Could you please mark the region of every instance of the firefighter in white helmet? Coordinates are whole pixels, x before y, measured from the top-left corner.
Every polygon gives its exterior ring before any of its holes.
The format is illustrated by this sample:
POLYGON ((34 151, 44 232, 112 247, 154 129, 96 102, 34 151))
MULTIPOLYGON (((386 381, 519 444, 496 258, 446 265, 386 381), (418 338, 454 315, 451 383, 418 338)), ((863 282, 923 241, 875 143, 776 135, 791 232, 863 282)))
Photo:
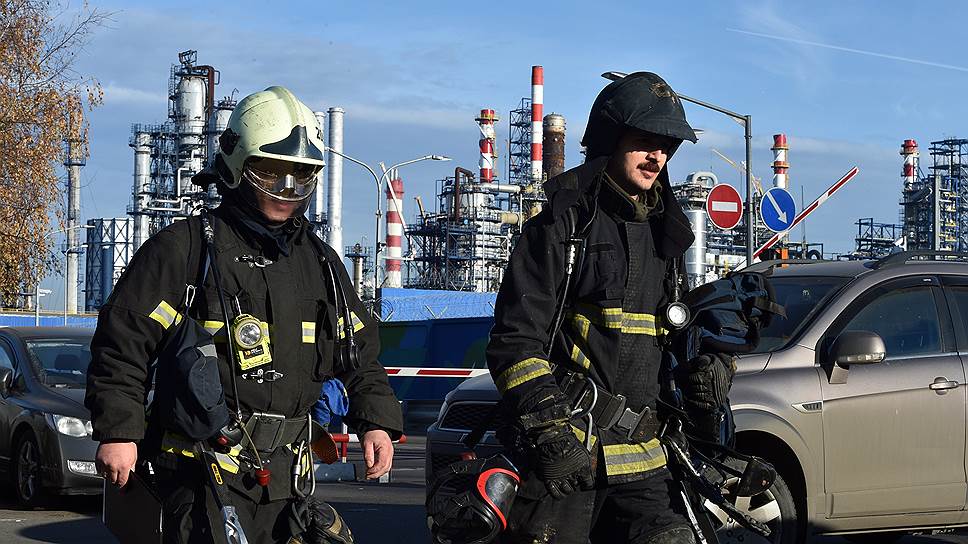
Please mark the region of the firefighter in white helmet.
POLYGON ((401 410, 377 357, 379 350, 377 326, 358 298, 336 252, 319 240, 303 215, 324 163, 324 146, 314 113, 285 88, 271 87, 240 100, 219 140, 220 149, 214 164, 192 179, 202 187, 215 183, 223 201, 215 210, 177 222, 155 234, 140 248, 100 312, 92 350, 86 402, 92 413, 94 439, 100 441, 96 465, 109 484, 124 485, 133 469, 140 473, 146 461, 152 463, 154 484, 163 503, 165 542, 224 542, 240 530, 249 544, 287 541, 294 536, 304 542, 351 542, 349 532, 331 506, 312 500, 309 439, 323 433, 308 417, 326 379, 340 379, 349 395, 349 412, 344 418, 360 435, 369 477, 375 478, 389 471, 393 456, 392 440, 402 435, 401 410), (156 395, 146 414, 145 402, 154 377, 156 395), (235 525, 225 522, 226 505, 235 510, 235 525), (215 233, 210 245, 204 234, 209 227, 215 233))

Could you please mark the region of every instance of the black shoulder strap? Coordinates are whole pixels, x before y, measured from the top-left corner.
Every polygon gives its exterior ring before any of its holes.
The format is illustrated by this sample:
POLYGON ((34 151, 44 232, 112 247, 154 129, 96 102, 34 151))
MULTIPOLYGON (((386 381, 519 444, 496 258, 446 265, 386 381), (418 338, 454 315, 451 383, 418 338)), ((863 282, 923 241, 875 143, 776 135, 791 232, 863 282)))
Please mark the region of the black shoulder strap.
MULTIPOLYGON (((182 299, 180 308, 182 313, 187 313, 190 303, 194 301, 193 293, 204 288, 209 268, 209 258, 205 247, 200 217, 191 217, 186 220, 189 234, 188 249, 188 258, 186 264, 185 294, 182 299), (190 281, 195 277, 195 282, 190 281)), ((206 209, 201 213, 207 213, 206 209)))

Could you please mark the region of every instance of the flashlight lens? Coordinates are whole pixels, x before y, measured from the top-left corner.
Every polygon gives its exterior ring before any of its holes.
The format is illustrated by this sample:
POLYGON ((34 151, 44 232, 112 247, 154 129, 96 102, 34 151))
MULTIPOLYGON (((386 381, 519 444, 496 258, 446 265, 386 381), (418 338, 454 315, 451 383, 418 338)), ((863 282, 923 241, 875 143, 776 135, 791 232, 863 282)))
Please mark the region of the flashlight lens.
POLYGON ((258 344, 262 337, 262 330, 258 323, 249 322, 242 325, 238 330, 238 339, 240 343, 247 347, 251 347, 258 344))
POLYGON ((685 324, 688 319, 686 308, 679 304, 671 304, 668 309, 667 316, 671 324, 675 326, 681 326, 685 324))

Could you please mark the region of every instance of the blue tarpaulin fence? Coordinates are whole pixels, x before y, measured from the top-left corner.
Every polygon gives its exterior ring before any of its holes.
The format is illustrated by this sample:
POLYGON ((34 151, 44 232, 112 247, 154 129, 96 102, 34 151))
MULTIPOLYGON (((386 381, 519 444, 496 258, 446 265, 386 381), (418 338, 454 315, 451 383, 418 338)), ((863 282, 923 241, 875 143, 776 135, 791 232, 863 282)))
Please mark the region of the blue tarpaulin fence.
POLYGON ((381 295, 381 318, 383 322, 396 321, 408 321, 484 317, 493 317, 494 305, 497 293, 484 293, 394 288, 383 288, 381 295))
MULTIPOLYGON (((14 327, 35 326, 35 314, 27 312, 5 312, 0 314, 0 327, 14 327)), ((97 319, 96 315, 69 315, 66 320, 66 326, 73 327, 92 328, 96 327, 97 319)), ((39 325, 46 327, 56 327, 65 326, 65 319, 63 315, 41 314, 39 318, 39 325)))

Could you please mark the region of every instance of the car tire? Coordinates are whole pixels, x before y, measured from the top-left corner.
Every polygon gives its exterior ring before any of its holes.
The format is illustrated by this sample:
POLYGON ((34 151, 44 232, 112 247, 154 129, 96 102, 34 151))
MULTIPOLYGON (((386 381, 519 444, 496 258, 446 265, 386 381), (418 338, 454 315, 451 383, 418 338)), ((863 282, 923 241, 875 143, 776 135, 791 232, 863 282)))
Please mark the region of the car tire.
MULTIPOLYGON (((802 520, 804 515, 797 507, 797 503, 791 490, 780 473, 773 485, 763 493, 747 498, 738 498, 732 493, 739 481, 738 477, 728 477, 722 484, 722 491, 727 500, 742 511, 749 513, 754 519, 767 524, 773 534, 767 539, 738 524, 726 515, 724 511, 707 501, 705 505, 720 544, 801 544, 805 539, 802 520)), ((745 463, 736 459, 729 459, 727 465, 741 472, 745 467, 745 463)))
POLYGON ((36 508, 44 502, 45 494, 42 485, 41 468, 42 464, 41 451, 33 434, 25 433, 18 439, 14 452, 11 475, 14 493, 17 503, 24 508, 36 508))

